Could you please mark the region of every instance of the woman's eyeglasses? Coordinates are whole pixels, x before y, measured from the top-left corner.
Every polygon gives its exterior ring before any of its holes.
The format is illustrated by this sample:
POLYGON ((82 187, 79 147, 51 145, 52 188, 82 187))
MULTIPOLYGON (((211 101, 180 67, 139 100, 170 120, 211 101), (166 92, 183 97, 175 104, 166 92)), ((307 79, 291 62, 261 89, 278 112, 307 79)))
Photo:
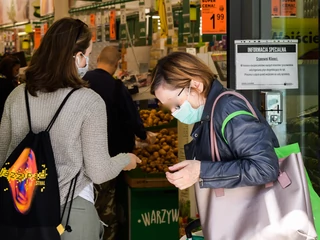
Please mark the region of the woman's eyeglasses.
MULTIPOLYGON (((178 94, 177 97, 179 97, 185 88, 184 86, 178 94)), ((175 110, 181 109, 180 108, 180 106, 178 105, 176 105, 175 110)))
POLYGON ((183 87, 177 96, 180 96, 183 91, 185 88, 186 87, 183 87))

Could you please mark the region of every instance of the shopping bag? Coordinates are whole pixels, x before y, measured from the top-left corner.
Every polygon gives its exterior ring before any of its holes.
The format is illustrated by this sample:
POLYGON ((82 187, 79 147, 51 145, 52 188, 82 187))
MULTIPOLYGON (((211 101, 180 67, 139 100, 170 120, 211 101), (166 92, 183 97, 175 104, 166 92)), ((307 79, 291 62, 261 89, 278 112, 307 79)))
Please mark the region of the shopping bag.
MULTIPOLYGON (((310 197, 315 227, 316 229, 318 237, 320 234, 320 199, 319 195, 315 192, 308 174, 307 170, 305 170, 306 178, 307 180, 310 197)), ((276 149, 275 150, 278 157, 279 158, 283 158, 288 156, 292 153, 296 154, 300 153, 300 149, 298 144, 293 144, 282 148, 276 149)))
MULTIPOLYGON (((203 233, 206 240, 281 240, 308 240, 317 239, 310 199, 309 189, 302 157, 297 143, 275 149, 279 158, 280 172, 278 181, 262 186, 250 186, 231 189, 220 189, 200 188, 199 183, 195 184, 196 197, 203 233)), ((216 134, 211 122, 211 149, 213 160, 220 160, 219 148, 217 147, 216 134)), ((254 116, 257 116, 249 102, 241 95, 235 92, 228 91, 219 95, 213 106, 211 119, 213 119, 213 114, 215 105, 219 98, 227 94, 235 95, 244 100, 254 116)))

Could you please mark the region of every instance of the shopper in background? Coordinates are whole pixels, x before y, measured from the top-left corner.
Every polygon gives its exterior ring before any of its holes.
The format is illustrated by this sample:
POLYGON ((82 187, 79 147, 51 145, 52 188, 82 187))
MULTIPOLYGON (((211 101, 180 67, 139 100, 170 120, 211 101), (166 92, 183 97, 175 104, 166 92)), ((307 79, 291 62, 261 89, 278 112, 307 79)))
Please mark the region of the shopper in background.
MULTIPOLYGON (((113 46, 107 46, 100 53, 97 60, 97 68, 86 73, 83 79, 88 81, 90 88, 96 92, 102 97, 106 104, 106 108, 108 120, 108 140, 109 152, 112 157, 120 153, 132 152, 135 146, 135 136, 143 140, 151 141, 151 134, 146 132, 136 106, 130 94, 124 85, 121 80, 116 80, 113 76, 117 69, 121 55, 118 49, 113 46)), ((112 240, 116 238, 118 227, 116 212, 116 201, 115 197, 116 193, 116 179, 115 179, 96 187, 99 192, 96 205, 101 220, 109 226, 105 230, 104 239, 112 240)))
POLYGON ((18 58, 13 56, 7 55, 1 60, 0 65, 0 121, 1 123, 2 112, 3 114, 4 105, 6 100, 9 95, 18 84, 19 71, 20 67, 20 62, 18 58))
MULTIPOLYGON (((99 95, 86 87, 87 83, 78 77, 78 72, 88 64, 86 60, 92 49, 91 33, 87 25, 81 21, 70 18, 64 18, 55 22, 48 30, 43 38, 39 47, 32 57, 30 65, 26 71, 26 84, 20 84, 10 95, 6 103, 0 129, 0 167, 8 156, 29 131, 26 109, 25 96, 25 87, 28 90, 32 129, 37 132, 44 130, 55 113, 57 108, 65 97, 73 88, 79 89, 73 93, 64 106, 50 132, 51 141, 55 159, 59 183, 61 204, 64 205, 71 180, 79 173, 76 185, 69 223, 72 227, 72 232, 66 232, 62 234, 62 240, 102 240, 103 228, 94 205, 93 183, 99 184, 114 178, 123 170, 130 170, 135 168, 140 159, 133 154, 129 153, 110 157, 108 150, 107 121, 105 104, 99 95)), ((66 219, 62 219, 64 225, 66 219)))
POLYGON ((117 48, 113 46, 107 46, 100 53, 97 60, 97 69, 87 72, 83 78, 85 80, 89 82, 89 87, 102 97, 106 104, 108 120, 108 134, 110 141, 108 142, 110 155, 113 156, 120 153, 127 152, 132 152, 135 146, 135 136, 143 140, 147 140, 147 134, 139 114, 130 94, 124 85, 121 80, 116 80, 113 76, 117 69, 119 61, 121 58, 121 54, 117 48))
MULTIPOLYGON (((226 90, 209 68, 196 57, 190 54, 182 52, 175 52, 161 59, 156 66, 152 75, 151 93, 155 95, 163 104, 171 110, 173 116, 185 124, 195 124, 192 131, 193 140, 185 146, 186 160, 168 168, 171 172, 166 173, 167 180, 180 189, 185 189, 195 184, 199 184, 201 188, 232 188, 244 186, 257 186, 272 182, 277 179, 279 171, 278 161, 274 148, 279 146, 278 141, 271 128, 257 109, 254 109, 258 115, 259 120, 249 115, 239 115, 229 121, 224 130, 226 142, 222 136, 221 130, 223 122, 229 114, 238 111, 250 111, 243 100, 232 95, 225 95, 217 103, 213 119, 210 118, 213 103, 219 94, 226 90), (210 126, 212 120, 217 134, 217 145, 219 149, 221 161, 213 163, 211 153, 210 126)), ((226 218, 213 221, 224 221, 228 224, 228 212, 228 206, 225 208, 226 218)))

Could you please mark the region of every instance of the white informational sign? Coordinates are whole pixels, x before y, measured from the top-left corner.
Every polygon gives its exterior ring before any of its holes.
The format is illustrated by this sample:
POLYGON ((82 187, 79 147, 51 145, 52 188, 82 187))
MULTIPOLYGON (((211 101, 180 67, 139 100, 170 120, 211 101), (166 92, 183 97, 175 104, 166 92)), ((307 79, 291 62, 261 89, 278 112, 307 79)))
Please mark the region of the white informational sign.
POLYGON ((168 32, 168 36, 171 36, 171 38, 174 34, 174 23, 173 16, 172 5, 171 0, 166 0, 165 3, 165 7, 167 22, 168 32))
POLYGON ((196 56, 196 48, 186 48, 186 52, 192 54, 192 55, 196 56))
POLYGON ((145 5, 144 1, 145 2, 144 0, 140 0, 139 3, 139 22, 145 22, 146 18, 145 11, 145 5))
POLYGON ((287 39, 283 40, 235 40, 236 62, 236 90, 251 90, 274 89, 298 89, 298 59, 297 55, 298 49, 298 40, 290 40, 287 39))
POLYGON ((146 17, 145 12, 145 7, 146 6, 143 5, 139 6, 139 22, 145 22, 146 17))
POLYGON ((102 16, 104 16, 103 20, 105 25, 109 25, 110 21, 110 14, 109 10, 104 10, 104 15, 102 16))
POLYGON ((121 5, 120 12, 120 24, 126 24, 126 10, 125 5, 121 5))
POLYGON ((95 24, 97 25, 95 26, 101 26, 102 22, 102 14, 99 10, 97 13, 96 11, 96 19, 94 20, 96 20, 95 24))

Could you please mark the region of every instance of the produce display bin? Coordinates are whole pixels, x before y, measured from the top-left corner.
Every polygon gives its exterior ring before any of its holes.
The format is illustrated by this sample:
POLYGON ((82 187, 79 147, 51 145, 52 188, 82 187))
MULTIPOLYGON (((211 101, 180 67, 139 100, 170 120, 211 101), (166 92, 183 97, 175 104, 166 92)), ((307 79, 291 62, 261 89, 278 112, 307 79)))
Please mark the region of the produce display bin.
POLYGON ((151 239, 156 240, 175 240, 179 239, 179 225, 178 190, 175 188, 146 188, 142 189, 132 188, 128 189, 129 199, 129 233, 130 233, 129 240, 147 240, 151 239))
POLYGON ((168 171, 168 167, 178 162, 177 137, 177 120, 173 118, 169 112, 165 112, 159 109, 141 110, 140 114, 145 126, 146 130, 157 133, 155 142, 148 146, 137 146, 133 153, 137 155, 142 161, 136 169, 122 173, 122 179, 117 189, 118 195, 118 215, 120 218, 120 235, 116 240, 164 240, 178 240, 180 235, 179 232, 179 190, 169 183, 165 175, 165 171, 168 171))
POLYGON ((123 213, 122 226, 120 230, 122 236, 118 239, 125 240, 164 240, 162 239, 171 240, 175 240, 179 239, 179 192, 177 188, 173 187, 156 187, 133 188, 127 185, 126 187, 122 187, 122 194, 119 200, 121 210, 123 213))
POLYGON ((125 176, 125 180, 129 187, 134 188, 157 188, 168 187, 172 187, 172 184, 168 182, 168 181, 165 177, 165 173, 159 173, 147 174, 142 171, 142 170, 137 168, 134 173, 130 173, 123 175, 125 176))

